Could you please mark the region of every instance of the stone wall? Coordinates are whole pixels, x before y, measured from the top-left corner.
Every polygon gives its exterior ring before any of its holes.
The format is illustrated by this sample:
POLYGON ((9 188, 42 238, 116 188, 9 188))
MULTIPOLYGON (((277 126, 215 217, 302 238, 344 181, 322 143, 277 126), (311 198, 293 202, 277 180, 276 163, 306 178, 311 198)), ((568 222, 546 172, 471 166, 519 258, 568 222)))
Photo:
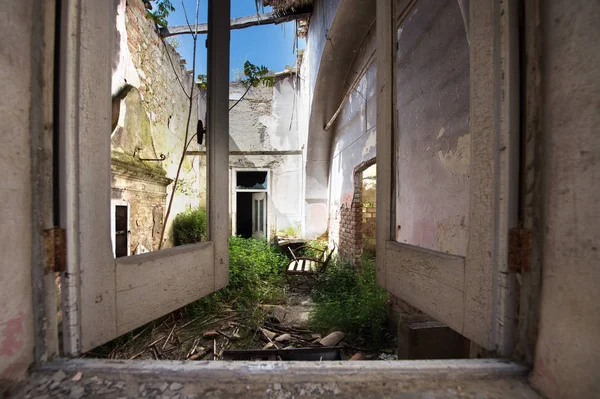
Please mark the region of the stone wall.
MULTIPOLYGON (((200 115, 199 110, 204 108, 204 96, 194 84, 192 74, 186 68, 186 63, 172 46, 161 39, 153 23, 144 16, 146 11, 141 0, 121 0, 118 8, 117 21, 119 48, 117 67, 113 71, 113 93, 125 93, 122 100, 112 108, 118 110, 117 126, 113 132, 111 144, 112 158, 121 161, 120 168, 125 160, 130 163, 132 170, 148 169, 156 178, 153 184, 170 184, 163 178, 174 179, 184 146, 187 120, 190 107, 188 96, 194 87, 194 96, 198 95, 192 103, 188 140, 195 132, 198 117, 204 118, 204 114, 200 115), (140 161, 139 158, 159 158, 162 153, 167 158, 163 161, 140 161)), ((154 192, 142 193, 147 187, 131 195, 124 195, 129 185, 134 186, 140 175, 132 180, 119 179, 121 186, 113 186, 113 199, 142 201, 133 207, 140 209, 141 203, 147 203, 154 211, 149 208, 138 215, 146 214, 143 218, 133 219, 135 215, 132 211, 130 223, 139 234, 132 232, 131 241, 134 248, 138 243, 150 250, 157 247, 151 232, 156 230, 157 206, 165 210, 172 191, 172 186, 160 189, 163 200, 159 202, 154 192)), ((206 166, 197 155, 186 155, 181 171, 175 198, 167 226, 165 247, 170 245, 170 226, 175 216, 187 208, 204 204, 206 199, 206 166)), ((192 151, 200 149, 194 139, 188 149, 192 151)))
POLYGON ((152 169, 135 167, 130 164, 113 160, 111 167, 111 200, 114 205, 127 205, 129 209, 129 254, 142 253, 158 249, 165 211, 166 187, 171 183, 171 179, 166 178, 163 174, 156 174, 152 169))

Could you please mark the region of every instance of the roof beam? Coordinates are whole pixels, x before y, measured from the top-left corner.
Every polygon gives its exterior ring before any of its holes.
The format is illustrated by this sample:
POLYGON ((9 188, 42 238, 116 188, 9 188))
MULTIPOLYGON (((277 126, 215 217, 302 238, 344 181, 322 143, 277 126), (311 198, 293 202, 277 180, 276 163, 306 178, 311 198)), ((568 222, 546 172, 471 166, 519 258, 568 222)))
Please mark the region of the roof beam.
MULTIPOLYGON (((275 15, 272 11, 270 13, 250 15, 231 19, 230 22, 230 29, 241 29, 253 26, 272 24, 279 24, 293 20, 302 19, 310 16, 310 13, 303 13, 280 16, 275 15)), ((185 25, 181 26, 172 26, 159 29, 162 37, 167 37, 184 34, 190 34, 194 33, 193 25, 185 25)), ((202 34, 206 34, 208 31, 208 23, 201 23, 203 24, 198 24, 197 33, 202 34)))

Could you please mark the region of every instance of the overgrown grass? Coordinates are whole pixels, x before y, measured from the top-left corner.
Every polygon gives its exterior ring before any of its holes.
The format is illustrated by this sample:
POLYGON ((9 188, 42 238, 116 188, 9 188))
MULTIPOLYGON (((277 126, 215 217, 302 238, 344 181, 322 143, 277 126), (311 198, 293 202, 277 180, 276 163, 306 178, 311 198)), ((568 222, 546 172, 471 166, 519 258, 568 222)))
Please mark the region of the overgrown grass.
POLYGON ((234 302, 235 308, 240 309, 254 307, 258 302, 275 303, 285 301, 284 285, 285 281, 284 268, 288 261, 287 257, 265 240, 259 240, 251 238, 247 239, 239 237, 230 237, 229 244, 230 265, 229 270, 230 281, 228 286, 217 292, 192 304, 195 307, 205 307, 213 302, 226 303, 234 302))
POLYGON ((380 347, 389 342, 391 336, 386 324, 387 294, 385 290, 377 286, 375 279, 376 269, 375 258, 363 257, 362 274, 357 269, 347 262, 336 261, 317 281, 312 293, 312 299, 314 303, 309 320, 311 328, 324 334, 337 330, 343 331, 351 341, 359 339, 372 348, 380 347))

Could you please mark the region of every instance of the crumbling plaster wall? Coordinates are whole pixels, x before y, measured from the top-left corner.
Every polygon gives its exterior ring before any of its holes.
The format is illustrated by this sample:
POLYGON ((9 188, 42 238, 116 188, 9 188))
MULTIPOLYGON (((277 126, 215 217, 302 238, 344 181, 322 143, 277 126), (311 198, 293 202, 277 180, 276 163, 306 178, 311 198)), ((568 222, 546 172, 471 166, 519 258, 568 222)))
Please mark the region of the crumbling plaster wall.
POLYGON ((0 70, 3 92, 0 102, 0 117, 3 122, 2 137, 3 154, 0 158, 0 167, 3 172, 3 181, 0 187, 0 219, 2 223, 0 230, 0 304, 0 379, 22 379, 33 360, 34 341, 31 278, 32 272, 32 235, 33 231, 32 214, 32 195, 30 135, 32 109, 41 103, 40 98, 33 98, 34 87, 41 91, 41 82, 32 66, 39 66, 39 54, 41 50, 38 41, 33 40, 34 24, 43 24, 33 0, 9 0, 3 4, 4 11, 0 15, 0 31, 5 42, 0 48, 0 70))
POLYGON ((376 72, 375 53, 376 43, 374 25, 366 36, 361 47, 357 50, 355 60, 346 79, 345 91, 352 91, 330 131, 333 138, 333 143, 329 181, 329 238, 338 245, 341 256, 358 261, 362 252, 362 232, 361 228, 362 212, 361 190, 362 186, 361 176, 359 168, 376 157, 376 72), (358 84, 352 89, 355 79, 359 79, 358 84), (360 78, 360 73, 366 68, 366 73, 360 78))
MULTIPOLYGON (((133 86, 124 101, 120 102, 119 123, 113 134, 111 149, 113 156, 117 155, 119 159, 127 158, 136 167, 147 167, 156 172, 161 168, 167 178, 174 179, 184 145, 185 133, 189 107, 188 95, 191 91, 194 79, 186 68, 185 62, 173 47, 163 42, 151 21, 144 16, 146 11, 141 0, 120 0, 117 12, 117 26, 119 49, 117 56, 117 66, 113 71, 113 95, 126 84, 133 86), (137 148, 142 148, 135 155, 142 158, 157 158, 163 153, 167 160, 160 162, 142 162, 132 156, 137 148)), ((198 155, 187 155, 184 160, 167 228, 168 238, 173 217, 188 207, 195 207, 206 202, 206 181, 205 164, 200 162, 198 155)), ((205 118, 201 110, 205 101, 201 93, 192 104, 192 112, 189 125, 189 138, 196 132, 196 120, 205 118)), ((146 226, 145 230, 152 229, 153 219, 143 217, 130 223, 146 226)), ((113 194, 122 199, 127 199, 121 195, 130 183, 125 182, 124 187, 114 187, 113 194)), ((166 191, 166 197, 161 207, 165 209, 173 188, 171 184, 166 191)), ((199 146, 194 138, 188 150, 198 150, 199 146)), ((194 86, 194 96, 200 93, 194 86)), ((157 203, 152 206, 161 206, 157 203)))
POLYGON ((535 232, 542 235, 542 278, 541 309, 532 381, 534 386, 550 398, 585 398, 600 397, 600 260, 598 245, 600 239, 598 198, 600 191, 599 168, 600 146, 600 54, 597 50, 600 39, 600 2, 555 0, 546 3, 541 15, 542 31, 542 71, 543 115, 542 138, 543 231, 535 232))
POLYGON ((304 184, 305 198, 304 233, 309 237, 318 236, 327 230, 328 214, 327 201, 330 140, 324 137, 318 137, 311 126, 311 113, 318 111, 319 104, 314 104, 314 94, 323 53, 328 42, 328 34, 342 0, 315 0, 313 8, 300 72, 302 100, 301 107, 303 111, 301 124, 302 132, 301 137, 305 139, 304 154, 305 170, 306 176, 304 184))
MULTIPOLYGON (((254 155, 230 155, 230 168, 268 168, 271 172, 271 188, 268 203, 269 231, 273 233, 289 228, 297 230, 301 233, 303 194, 302 188, 303 176, 301 144, 298 128, 298 114, 296 105, 298 100, 298 80, 295 72, 276 77, 274 87, 260 85, 250 89, 247 95, 230 111, 230 151, 287 151, 292 153, 272 155, 268 154, 254 155)), ((230 107, 239 99, 247 89, 239 82, 232 82, 230 86, 230 107)))

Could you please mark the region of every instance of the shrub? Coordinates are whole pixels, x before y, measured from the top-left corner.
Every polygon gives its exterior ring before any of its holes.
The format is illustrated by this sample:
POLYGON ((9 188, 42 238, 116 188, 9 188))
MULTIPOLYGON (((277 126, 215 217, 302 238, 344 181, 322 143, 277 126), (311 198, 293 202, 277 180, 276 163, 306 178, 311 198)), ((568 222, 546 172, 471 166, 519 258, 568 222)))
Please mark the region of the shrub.
POLYGON ((364 257, 362 267, 363 273, 347 262, 336 261, 317 281, 312 293, 312 299, 314 303, 309 319, 312 328, 322 333, 328 333, 335 330, 343 330, 351 340, 360 337, 368 342, 373 347, 378 347, 384 344, 390 335, 387 326, 386 318, 387 302, 387 294, 385 290, 377 286, 375 279, 376 268, 375 259, 364 257))
POLYGON ((173 222, 173 237, 175 246, 196 243, 206 239, 206 210, 202 207, 194 209, 189 209, 184 212, 177 214, 173 222))

